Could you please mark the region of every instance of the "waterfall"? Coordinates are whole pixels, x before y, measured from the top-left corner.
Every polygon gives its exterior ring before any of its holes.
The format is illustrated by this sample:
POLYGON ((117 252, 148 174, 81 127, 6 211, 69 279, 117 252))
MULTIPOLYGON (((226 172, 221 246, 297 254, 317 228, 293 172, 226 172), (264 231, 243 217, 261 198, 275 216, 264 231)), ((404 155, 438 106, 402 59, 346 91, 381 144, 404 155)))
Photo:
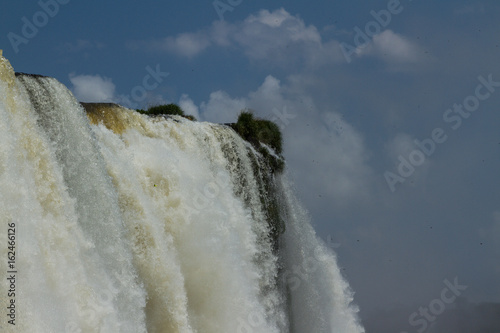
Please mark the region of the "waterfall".
POLYGON ((0 255, 0 305, 4 312, 0 318, 0 329, 7 332, 231 332, 320 332, 364 332, 357 319, 357 309, 352 302, 352 293, 337 267, 335 254, 318 239, 284 175, 271 171, 260 153, 228 126, 188 120, 178 116, 150 117, 114 104, 80 104, 66 87, 53 78, 15 73, 6 58, 0 58, 0 255), (14 225, 15 235, 10 237, 9 227, 14 225), (15 260, 9 260, 11 250, 15 250, 15 260))

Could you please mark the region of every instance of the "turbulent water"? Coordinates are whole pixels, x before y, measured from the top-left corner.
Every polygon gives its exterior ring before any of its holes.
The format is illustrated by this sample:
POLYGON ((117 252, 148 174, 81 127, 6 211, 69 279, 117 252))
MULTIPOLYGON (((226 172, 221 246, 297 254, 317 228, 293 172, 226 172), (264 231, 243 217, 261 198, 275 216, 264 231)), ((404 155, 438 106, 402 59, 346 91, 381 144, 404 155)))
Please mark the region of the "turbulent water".
POLYGON ((335 255, 317 239, 307 217, 283 176, 266 169, 262 157, 228 126, 190 121, 180 117, 151 118, 113 104, 80 104, 66 87, 53 78, 15 74, 7 60, 0 58, 0 277, 0 332, 181 332, 260 332, 264 333, 283 332, 365 332, 358 322, 350 290, 337 267, 335 255), (270 218, 270 207, 279 207, 278 218, 270 218))

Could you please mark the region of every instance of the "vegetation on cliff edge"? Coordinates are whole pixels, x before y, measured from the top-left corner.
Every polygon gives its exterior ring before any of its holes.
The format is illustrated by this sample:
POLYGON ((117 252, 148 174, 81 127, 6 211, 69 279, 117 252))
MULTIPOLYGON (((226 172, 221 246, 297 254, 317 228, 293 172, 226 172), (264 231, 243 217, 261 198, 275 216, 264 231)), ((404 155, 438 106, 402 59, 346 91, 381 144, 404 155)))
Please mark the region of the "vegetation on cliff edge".
POLYGON ((251 143, 258 152, 261 153, 273 172, 281 172, 284 168, 284 161, 281 155, 282 151, 282 135, 280 129, 274 122, 267 120, 255 118, 252 112, 248 110, 244 110, 240 114, 236 123, 230 125, 244 140, 245 140, 251 143), (274 152, 267 148, 270 147, 274 152))
POLYGON ((135 110, 140 113, 152 116, 165 115, 178 115, 193 121, 197 120, 194 116, 190 115, 186 115, 182 109, 177 105, 173 103, 169 103, 171 104, 159 105, 158 105, 150 107, 146 110, 140 109, 135 110))

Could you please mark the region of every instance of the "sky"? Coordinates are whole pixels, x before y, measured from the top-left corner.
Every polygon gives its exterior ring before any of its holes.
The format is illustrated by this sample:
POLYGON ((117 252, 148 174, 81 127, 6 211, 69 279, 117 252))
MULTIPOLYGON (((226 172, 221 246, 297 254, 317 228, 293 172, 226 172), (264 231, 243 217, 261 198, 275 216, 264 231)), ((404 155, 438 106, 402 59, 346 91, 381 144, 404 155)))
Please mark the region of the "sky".
POLYGON ((500 332, 500 221, 499 192, 500 148, 500 3, 496 1, 355 0, 306 2, 266 0, 177 1, 85 1, 67 0, 11 1, 1 0, 0 23, 0 47, 16 71, 53 76, 71 89, 79 100, 87 102, 115 102, 131 108, 142 108, 161 103, 176 103, 202 121, 233 123, 242 109, 251 108, 257 116, 275 121, 282 130, 289 177, 294 181, 297 194, 309 212, 319 237, 335 247, 343 274, 351 285, 367 332, 480 332, 500 332))

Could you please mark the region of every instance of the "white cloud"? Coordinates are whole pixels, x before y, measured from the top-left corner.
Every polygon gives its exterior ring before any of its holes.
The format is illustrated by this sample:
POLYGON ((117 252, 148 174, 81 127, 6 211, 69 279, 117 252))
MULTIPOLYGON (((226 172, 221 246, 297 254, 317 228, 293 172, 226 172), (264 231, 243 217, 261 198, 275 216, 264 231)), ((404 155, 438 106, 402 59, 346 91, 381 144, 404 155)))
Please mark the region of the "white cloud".
MULTIPOLYGON (((425 178, 427 177, 431 163, 430 158, 433 156, 427 156, 415 143, 415 138, 405 133, 399 133, 390 141, 385 146, 386 151, 391 163, 391 167, 388 171, 406 178, 411 177, 412 181, 410 184, 420 184, 421 186, 425 186, 425 178), (407 172, 411 173, 411 175, 399 174, 399 168, 402 164, 407 166, 401 168, 407 172)), ((401 184, 396 184, 397 186, 401 184)))
POLYGON ((270 75, 268 75, 265 79, 262 85, 254 92, 250 92, 249 95, 251 98, 256 99, 262 98, 269 102, 276 98, 280 98, 280 93, 281 87, 280 82, 281 81, 270 75))
MULTIPOLYGON (((216 21, 208 28, 192 33, 182 33, 176 36, 170 36, 160 40, 136 42, 128 43, 133 48, 141 48, 161 50, 181 56, 192 57, 199 55, 211 46, 226 47, 232 47, 240 50, 252 61, 282 67, 309 67, 316 68, 325 64, 340 63, 346 63, 339 41, 333 39, 324 41, 318 29, 313 25, 307 25, 300 17, 292 15, 283 8, 274 11, 263 10, 249 16, 245 20, 235 23, 216 21)), ((386 30, 371 39, 369 43, 359 46, 354 52, 353 57, 375 57, 381 59, 390 65, 392 69, 407 69, 409 65, 420 63, 426 58, 425 53, 420 47, 403 36, 390 30, 386 30)))
MULTIPOLYGON (((298 16, 294 16, 282 8, 273 11, 261 10, 257 14, 252 14, 242 21, 234 23, 228 23, 224 21, 214 21, 211 26, 196 32, 187 32, 157 40, 128 42, 128 47, 135 49, 148 49, 159 50, 180 56, 195 57, 210 47, 222 47, 240 50, 250 61, 285 68, 317 68, 327 64, 345 63, 346 59, 339 42, 334 39, 324 40, 316 26, 307 24, 298 16)), ((351 58, 374 57, 382 60, 388 64, 388 69, 402 71, 411 69, 418 65, 434 58, 418 45, 402 35, 388 29, 370 38, 369 42, 352 49, 351 58)))
POLYGON ((302 63, 309 66, 319 66, 327 63, 344 61, 338 41, 323 42, 320 34, 315 26, 311 25, 307 26, 302 19, 289 13, 283 8, 271 12, 267 10, 261 10, 257 15, 251 15, 243 21, 233 24, 217 21, 212 24, 208 29, 204 29, 194 33, 182 33, 174 37, 170 36, 162 40, 135 42, 130 42, 129 46, 137 49, 138 45, 151 49, 160 49, 173 54, 190 57, 196 56, 212 45, 223 47, 233 46, 240 49, 251 61, 259 61, 281 66, 296 65, 302 63))
MULTIPOLYGON (((273 12, 266 10, 262 10, 256 16, 252 15, 240 24, 238 31, 234 33, 233 39, 242 49, 249 58, 253 60, 262 60, 284 62, 296 62, 302 60, 312 65, 311 51, 315 54, 324 53, 321 37, 317 29, 311 25, 307 27, 302 19, 293 16, 283 9, 280 9, 273 12)), ((340 60, 340 52, 337 52, 338 58, 340 60)))
POLYGON ((132 50, 142 50, 166 52, 180 56, 190 58, 196 56, 207 48, 212 44, 212 38, 203 31, 195 33, 181 33, 176 36, 171 36, 161 39, 142 41, 127 41, 126 46, 132 50))
MULTIPOLYGON (((134 99, 132 92, 133 90, 125 94, 116 92, 116 87, 111 78, 104 77, 100 75, 76 75, 72 73, 68 76, 73 86, 72 86, 71 90, 76 99, 82 102, 98 102, 116 103, 128 108, 134 109, 139 108, 145 108, 156 105, 172 103, 163 97, 163 96, 152 91, 145 90, 145 95, 140 97, 142 99, 134 99)), ((181 98, 181 101, 189 108, 189 104, 181 98)), ((196 116, 194 110, 190 109, 191 113, 196 116)))
POLYGON ((266 61, 278 65, 289 65, 303 62, 307 65, 312 66, 319 66, 327 63, 344 61, 338 42, 336 41, 323 42, 320 34, 317 28, 312 25, 307 26, 301 18, 292 15, 282 8, 273 12, 266 10, 262 10, 256 15, 252 15, 239 25, 237 31, 233 36, 234 40, 251 60, 266 61))
POLYGON ((245 20, 250 23, 255 22, 259 22, 271 27, 280 27, 290 16, 288 12, 287 12, 282 8, 271 13, 267 10, 261 10, 257 17, 252 15, 245 20))
POLYGON ((415 144, 413 142, 414 138, 409 135, 405 133, 398 133, 391 141, 386 144, 386 150, 388 154, 389 158, 394 159, 392 160, 397 160, 399 156, 407 157, 415 148, 415 144))
POLYGON ((301 148, 289 161, 302 165, 301 176, 304 184, 311 184, 311 195, 317 198, 318 194, 332 194, 336 204, 341 205, 349 203, 354 204, 369 196, 372 179, 372 172, 367 163, 369 154, 364 145, 363 137, 356 129, 346 122, 340 114, 331 110, 325 111, 314 110, 312 115, 305 117, 306 125, 301 133, 293 131, 293 136, 289 137, 290 143, 301 148))
POLYGON ((248 103, 245 98, 239 99, 234 99, 229 96, 226 92, 222 91, 211 92, 208 102, 202 102, 200 106, 201 112, 202 112, 201 117, 205 120, 213 122, 220 123, 235 122, 237 116, 241 110, 247 107, 248 103))
POLYGON ((198 54, 207 48, 211 43, 211 42, 205 34, 200 32, 201 33, 182 33, 175 37, 169 37, 165 38, 162 46, 166 51, 177 54, 181 56, 192 57, 198 54))
POLYGON ((70 74, 69 78, 73 86, 72 90, 74 95, 79 101, 88 102, 111 102, 115 100, 115 85, 110 78, 102 77, 99 75, 80 75, 70 74))
POLYGON ((421 61, 423 52, 417 45, 409 41, 401 35, 390 30, 386 30, 381 33, 374 36, 371 42, 363 47, 358 48, 357 53, 360 56, 374 56, 382 59, 389 63, 393 63, 400 64, 405 63, 413 64, 421 61))
POLYGON ((224 21, 215 21, 210 29, 210 38, 216 45, 223 46, 231 46, 231 36, 235 30, 235 26, 229 24, 224 21))
POLYGON ((179 101, 179 105, 182 110, 188 115, 191 115, 198 119, 200 118, 199 111, 199 109, 195 104, 189 97, 187 94, 182 94, 179 101))
POLYGON ((334 110, 323 110, 317 107, 310 96, 304 91, 303 81, 296 77, 287 80, 285 85, 273 76, 267 76, 262 84, 255 90, 242 97, 232 97, 224 91, 217 91, 210 94, 209 102, 202 102, 200 108, 202 119, 221 123, 236 121, 240 109, 249 108, 254 110, 256 116, 272 120, 281 128, 284 135, 285 155, 289 164, 294 166, 295 173, 300 176, 296 181, 302 192, 313 201, 320 193, 337 205, 356 202, 368 196, 370 191, 372 172, 367 163, 368 155, 361 135, 334 110))

